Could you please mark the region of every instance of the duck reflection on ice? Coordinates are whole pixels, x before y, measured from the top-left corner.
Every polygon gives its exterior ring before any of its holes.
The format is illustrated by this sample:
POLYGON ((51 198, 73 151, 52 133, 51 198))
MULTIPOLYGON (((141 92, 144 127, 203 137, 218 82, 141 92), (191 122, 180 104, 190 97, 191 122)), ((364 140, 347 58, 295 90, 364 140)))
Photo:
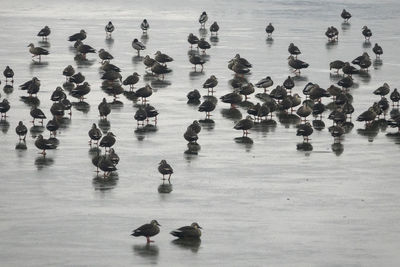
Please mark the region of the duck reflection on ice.
POLYGON ((77 110, 82 112, 86 114, 87 113, 90 111, 90 104, 84 101, 81 101, 77 102, 72 102, 72 106, 77 110))
POLYGON ((172 244, 184 250, 190 250, 194 253, 197 253, 200 247, 201 243, 201 239, 176 239, 170 242, 172 243, 172 244))
POLYGON ((44 167, 48 167, 54 164, 54 162, 53 158, 49 157, 38 156, 35 160, 34 164, 35 164, 38 170, 42 170, 44 167))
POLYGON ((0 127, 1 131, 5 134, 8 132, 10 125, 10 123, 5 119, 1 119, 0 122, 0 127))
POLYGON ((165 181, 163 181, 163 183, 158 186, 158 192, 161 193, 168 194, 166 193, 171 193, 173 190, 173 185, 169 183, 165 183, 165 181))
POLYGON ((340 156, 343 152, 344 151, 344 147, 343 144, 335 142, 331 145, 331 148, 333 152, 334 152, 336 156, 340 156))
POLYGON ((93 178, 92 183, 93 186, 95 190, 104 191, 106 191, 111 190, 115 188, 118 182, 118 173, 114 172, 113 172, 105 179, 101 176, 98 175, 93 178))
POLYGON ((11 85, 9 84, 6 84, 3 88, 4 93, 8 94, 7 95, 12 93, 14 89, 15 88, 11 85))
POLYGON ((33 138, 35 138, 39 135, 43 133, 45 129, 45 127, 41 125, 35 125, 30 128, 30 133, 33 138))
POLYGON ((143 245, 133 245, 132 248, 135 255, 145 258, 149 260, 150 260, 150 264, 156 264, 158 263, 159 249, 157 245, 147 243, 149 244, 143 245))

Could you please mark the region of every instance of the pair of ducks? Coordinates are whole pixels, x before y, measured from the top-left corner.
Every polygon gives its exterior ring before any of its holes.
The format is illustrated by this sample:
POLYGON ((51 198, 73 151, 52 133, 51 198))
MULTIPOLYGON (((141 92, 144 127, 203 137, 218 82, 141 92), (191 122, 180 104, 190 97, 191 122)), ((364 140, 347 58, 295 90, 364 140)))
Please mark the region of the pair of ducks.
MULTIPOLYGON (((170 232, 170 234, 181 239, 198 239, 201 237, 201 233, 200 229, 202 229, 203 228, 198 225, 199 224, 195 222, 188 226, 184 226, 170 232)), ((158 220, 152 220, 149 224, 145 224, 134 230, 132 234, 130 235, 137 237, 142 236, 146 237, 147 243, 153 242, 155 241, 150 240, 150 237, 157 235, 160 231, 159 225, 160 227, 161 225, 156 221, 158 220)))

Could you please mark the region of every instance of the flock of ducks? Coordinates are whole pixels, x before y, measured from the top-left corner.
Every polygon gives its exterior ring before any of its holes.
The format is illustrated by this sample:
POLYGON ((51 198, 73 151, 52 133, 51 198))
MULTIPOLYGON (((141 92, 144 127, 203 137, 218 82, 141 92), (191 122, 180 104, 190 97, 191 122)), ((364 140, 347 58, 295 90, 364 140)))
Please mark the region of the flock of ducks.
MULTIPOLYGON (((330 113, 328 119, 332 120, 332 126, 328 129, 334 139, 334 145, 340 145, 341 137, 353 127, 351 117, 354 111, 352 104, 353 99, 350 90, 353 85, 354 75, 367 72, 372 63, 369 53, 365 52, 350 62, 339 60, 332 61, 328 67, 337 74, 343 74, 338 82, 325 89, 317 84, 310 82, 303 89, 305 100, 297 93, 291 93, 295 85, 295 77, 288 76, 284 82, 273 89, 274 81, 269 75, 253 84, 247 80, 246 75, 251 72, 252 64, 246 59, 237 54, 228 62, 227 68, 236 75, 229 83, 235 90, 220 97, 221 102, 229 104, 229 114, 237 114, 237 105, 246 108, 248 115, 234 124, 234 129, 244 133, 238 142, 253 142, 248 136, 250 130, 257 125, 273 126, 276 122, 272 119, 274 111, 280 120, 297 125, 297 136, 303 137, 303 142, 297 145, 298 150, 311 150, 310 137, 314 130, 322 130, 326 126, 322 119, 322 113, 329 109, 330 113), (256 92, 256 87, 263 91, 254 95, 262 102, 255 104, 247 101, 248 97, 256 92), (332 102, 327 105, 322 103, 322 98, 331 98, 332 102), (315 119, 311 122, 308 118, 311 114, 315 119)), ((115 58, 107 51, 103 49, 97 50, 84 42, 88 34, 83 30, 68 37, 68 41, 72 42, 76 52, 75 60, 85 61, 89 53, 97 53, 101 61, 102 77, 102 89, 116 101, 117 96, 123 94, 129 99, 140 103, 134 117, 137 122, 137 131, 155 131, 159 114, 156 108, 149 104, 149 99, 153 93, 153 88, 148 84, 135 90, 136 85, 140 79, 140 75, 136 72, 123 79, 120 68, 110 62, 115 58)), ((46 123, 46 128, 50 133, 50 137, 45 139, 42 134, 38 134, 34 144, 45 158, 47 150, 56 149, 59 144, 56 134, 65 115, 72 116, 71 106, 83 108, 88 105, 84 100, 90 92, 91 88, 84 75, 69 65, 61 72, 65 77, 65 83, 55 89, 51 96, 52 105, 50 109, 53 118, 46 123), (73 104, 68 98, 67 93, 78 100, 73 104)), ((389 84, 385 83, 373 92, 379 99, 357 117, 357 121, 363 121, 367 130, 372 130, 382 123, 400 129, 400 117, 399 108, 400 95, 396 88, 391 93, 389 84), (392 109, 389 120, 384 120, 391 106, 386 98, 387 94, 392 102, 392 109)), ((211 113, 216 107, 218 100, 214 95, 219 80, 212 74, 203 84, 203 89, 208 91, 202 103, 200 92, 196 89, 187 94, 188 104, 198 105, 198 112, 205 112, 205 119, 192 122, 187 128, 183 136, 188 143, 189 153, 195 153, 199 150, 198 137, 203 124, 212 124, 211 113)), ((117 170, 116 166, 120 160, 113 147, 117 140, 115 135, 109 131, 103 131, 94 122, 88 132, 90 146, 95 146, 96 153, 91 160, 98 174, 101 170, 105 179, 117 170)), ((47 117, 44 112, 38 108, 40 102, 37 96, 40 90, 40 81, 36 76, 18 87, 27 92, 28 96, 22 96, 21 100, 31 105, 30 115, 34 126, 38 120, 41 126, 47 117)), ((142 60, 146 70, 161 80, 172 71, 168 66, 175 59, 158 50, 153 57, 146 55, 142 60)), ((194 65, 194 70, 202 72, 206 61, 203 57, 211 47, 209 42, 190 33, 187 40, 190 45, 189 62, 194 65)), ((288 64, 293 70, 295 76, 301 75, 301 71, 308 68, 309 64, 299 59, 302 50, 293 43, 288 46, 288 64)), ((189 226, 185 226, 170 232, 174 236, 180 238, 201 238, 201 228, 196 222, 189 226)), ((159 233, 159 223, 154 219, 149 224, 145 224, 133 231, 132 236, 144 236, 149 244, 151 237, 159 233)), ((167 179, 169 184, 174 169, 165 160, 161 160, 158 166, 163 182, 167 179)), ((28 46, 33 59, 40 61, 51 53, 44 48, 35 46, 31 42, 28 46)), ((111 105, 104 97, 97 107, 101 121, 106 122, 108 115, 112 112, 111 105)), ((28 130, 21 120, 15 130, 20 142, 16 149, 26 149, 25 141, 28 130)), ((14 72, 8 65, 3 72, 6 85, 4 90, 12 88, 14 81, 14 72)), ((329 26, 325 34, 329 42, 338 42, 339 31, 333 26, 329 26)), ((11 105, 5 97, 0 103, 1 120, 6 120, 11 105)), ((133 39, 132 46, 138 55, 147 48, 139 39, 133 39)), ((365 42, 369 42, 373 32, 368 27, 364 26, 361 33, 365 38, 365 42)), ((52 30, 46 26, 37 35, 46 41, 52 30)), ((105 26, 106 37, 110 39, 115 28, 111 21, 105 26)), ((204 29, 209 16, 204 11, 199 18, 200 28, 204 29)), ((376 43, 372 50, 378 60, 383 53, 383 49, 376 43)), ((145 18, 139 27, 145 35, 151 27, 145 18)), ((216 36, 220 28, 215 21, 209 28, 212 36, 216 36)), ((266 27, 267 38, 271 38, 275 28, 270 22, 266 27)), ((344 9, 341 16, 347 24, 352 15, 344 9)))

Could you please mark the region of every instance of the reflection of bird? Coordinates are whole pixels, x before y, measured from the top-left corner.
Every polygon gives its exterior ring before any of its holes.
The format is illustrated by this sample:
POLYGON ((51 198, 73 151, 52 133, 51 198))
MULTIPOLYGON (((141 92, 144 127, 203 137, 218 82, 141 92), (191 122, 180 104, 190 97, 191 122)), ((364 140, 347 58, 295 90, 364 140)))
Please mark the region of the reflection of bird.
POLYGON ((155 241, 150 240, 150 237, 157 235, 160 231, 159 227, 157 226, 161 226, 156 220, 152 220, 149 224, 145 224, 134 230, 133 229, 133 233, 131 235, 136 237, 141 236, 142 236, 146 237, 147 241, 147 243, 153 242, 155 241))
POLYGON ((235 124, 234 129, 238 130, 242 130, 243 132, 243 136, 247 136, 249 134, 248 131, 250 129, 254 126, 254 124, 253 120, 251 116, 247 116, 246 118, 241 120, 237 123, 235 124))
POLYGON ((201 237, 201 233, 200 229, 202 229, 203 228, 199 226, 198 223, 194 222, 189 226, 184 226, 170 232, 170 234, 181 239, 198 239, 201 237))
POLYGON ((274 30, 274 28, 272 24, 273 23, 269 23, 266 27, 266 28, 265 30, 269 38, 270 35, 271 36, 274 30))
POLYGON ((139 41, 137 41, 139 40, 135 38, 132 43, 132 47, 136 50, 137 50, 138 55, 140 55, 140 51, 145 49, 146 48, 144 44, 139 41))
POLYGON ((115 28, 111 21, 109 21, 107 25, 105 27, 106 36, 111 36, 112 32, 116 29, 115 28))
POLYGON ((144 19, 141 24, 140 26, 143 32, 143 33, 147 33, 147 31, 150 27, 150 26, 146 19, 144 19))
POLYGON ((39 61, 41 60, 41 56, 44 55, 48 55, 49 53, 49 51, 43 48, 39 47, 35 47, 32 43, 27 46, 30 47, 29 50, 29 52, 34 55, 31 57, 33 58, 37 56, 39 57, 39 61))
POLYGON ((78 40, 82 41, 82 40, 86 39, 87 36, 85 30, 81 29, 79 33, 76 33, 70 36, 69 36, 68 40, 72 42, 74 42, 78 40))
POLYGON ((344 22, 348 22, 348 20, 353 16, 347 11, 345 10, 347 9, 343 9, 342 14, 341 12, 341 17, 346 21, 344 22))
POLYGON ((201 28, 204 28, 205 26, 206 21, 207 23, 208 17, 208 16, 206 12, 204 11, 203 11, 199 18, 199 23, 201 24, 201 28))
POLYGON ((46 26, 40 30, 37 35, 37 36, 42 37, 42 40, 47 40, 47 37, 50 35, 51 31, 49 27, 47 26, 46 26))
POLYGON ((167 160, 161 160, 160 164, 159 162, 158 170, 163 176, 163 178, 161 179, 165 180, 164 176, 167 175, 168 175, 168 180, 170 183, 170 178, 173 173, 173 169, 172 168, 166 161, 167 160))
POLYGON ((93 122, 92 127, 89 131, 88 134, 90 138, 89 144, 91 145, 92 143, 92 141, 96 141, 96 145, 98 145, 98 141, 101 139, 102 135, 102 133, 100 129, 98 128, 97 127, 95 123, 94 124, 93 122))
POLYGON ((54 142, 50 139, 46 139, 40 134, 37 138, 35 142, 35 146, 39 149, 43 151, 39 154, 42 154, 44 157, 46 154, 45 150, 54 149, 58 148, 57 147, 56 143, 54 142))

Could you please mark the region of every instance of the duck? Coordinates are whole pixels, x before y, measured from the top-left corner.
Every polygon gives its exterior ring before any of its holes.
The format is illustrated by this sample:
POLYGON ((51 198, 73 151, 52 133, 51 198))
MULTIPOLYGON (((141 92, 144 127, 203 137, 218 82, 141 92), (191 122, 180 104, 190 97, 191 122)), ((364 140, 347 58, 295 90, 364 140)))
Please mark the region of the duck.
POLYGON ((143 127, 144 126, 144 122, 147 118, 147 113, 145 109, 144 108, 140 106, 138 110, 135 113, 134 118, 137 122, 137 127, 141 126, 140 125, 140 123, 143 127))
POLYGON ((303 136, 303 142, 304 142, 308 143, 310 139, 309 140, 309 136, 313 133, 313 129, 310 123, 306 122, 306 123, 298 125, 296 135, 299 136, 303 136))
POLYGON ((109 21, 105 27, 106 37, 111 37, 112 32, 115 30, 115 27, 111 21, 109 21))
POLYGON ((394 106, 395 102, 398 106, 400 99, 400 94, 397 89, 396 87, 390 95, 390 99, 392 100, 394 106))
POLYGON ((351 66, 349 62, 345 62, 344 67, 343 65, 342 70, 345 75, 352 76, 354 74, 358 74, 359 72, 359 70, 353 66, 351 66))
POLYGON ((67 83, 69 80, 70 82, 70 77, 75 74, 75 69, 71 66, 73 65, 67 65, 69 66, 65 67, 62 73, 66 78, 67 83))
POLYGON ((214 33, 217 35, 220 28, 217 22, 215 20, 212 25, 211 24, 210 29, 211 35, 214 33))
POLYGON ((376 89, 373 93, 373 94, 377 95, 381 95, 379 96, 383 97, 389 93, 390 91, 390 86, 386 83, 383 84, 383 85, 376 89))
POLYGON ((84 44, 80 41, 78 42, 80 42, 78 46, 77 45, 77 50, 83 57, 83 59, 86 59, 86 54, 91 53, 96 53, 96 50, 92 47, 90 45, 84 44))
POLYGON ((25 141, 26 137, 26 135, 28 131, 27 127, 24 125, 22 121, 19 121, 19 122, 16 128, 15 129, 16 133, 19 137, 19 141, 25 141))
POLYGON ((145 87, 139 88, 135 93, 136 96, 142 98, 142 103, 144 103, 148 100, 145 99, 149 97, 153 94, 153 90, 151 86, 147 84, 146 83, 145 87))
POLYGON ((45 40, 47 40, 47 37, 50 35, 51 31, 50 29, 47 25, 45 26, 38 32, 37 36, 42 37, 43 42, 45 40))
POLYGON ((199 18, 199 20, 198 20, 201 25, 201 28, 205 28, 205 23, 207 22, 208 18, 208 16, 206 12, 204 11, 203 11, 199 18))
POLYGON ((274 25, 273 27, 272 23, 270 23, 266 26, 265 30, 267 34, 268 37, 270 37, 274 31, 274 25))
POLYGON ((283 86, 288 90, 292 90, 290 89, 294 88, 295 84, 293 78, 292 79, 289 75, 288 78, 283 82, 283 86))
POLYGON ((92 142, 95 141, 96 143, 96 145, 98 145, 98 141, 102 138, 102 132, 97 126, 95 123, 93 123, 91 128, 88 132, 88 134, 90 138, 89 144, 92 145, 92 142))
POLYGON ((288 51, 291 56, 293 56, 294 55, 297 59, 297 56, 301 54, 301 52, 299 48, 292 43, 291 42, 288 48, 288 51))
POLYGON ((241 120, 235 124, 234 129, 238 130, 242 130, 243 132, 243 137, 247 137, 249 133, 248 132, 254 125, 254 124, 253 120, 251 116, 247 116, 246 118, 241 120))
POLYGON ((210 43, 205 40, 205 38, 202 38, 198 41, 197 45, 199 50, 200 48, 205 55, 206 51, 206 50, 211 48, 211 47, 210 43))
POLYGON ((157 62, 155 62, 151 68, 151 71, 155 74, 159 76, 160 74, 162 77, 163 80, 165 75, 166 74, 172 72, 172 70, 168 68, 168 67, 161 64, 157 62))
POLYGON ((363 26, 362 31, 363 36, 364 36, 366 41, 369 41, 371 36, 372 36, 372 32, 367 26, 363 26))
POLYGON ((155 54, 155 58, 154 59, 158 62, 166 66, 166 63, 174 61, 172 60, 174 59, 166 54, 162 53, 159 51, 158 50, 155 54))
POLYGON ((381 57, 380 56, 383 54, 383 50, 382 47, 377 44, 379 43, 375 43, 374 47, 372 48, 374 49, 372 49, 375 54, 377 59, 381 57))
POLYGON ((100 147, 104 147, 107 153, 107 148, 110 148, 115 144, 116 140, 115 136, 112 132, 108 132, 105 136, 104 135, 100 141, 100 147))
POLYGON ((215 91, 214 92, 214 88, 218 85, 218 81, 217 78, 213 75, 211 75, 203 84, 203 88, 208 89, 208 95, 210 95, 210 92, 212 96, 215 91))
POLYGON ((146 34, 148 30, 150 27, 149 23, 148 23, 147 19, 144 19, 141 24, 140 27, 142 30, 143 34, 146 34))
POLYGON ((163 176, 162 180, 165 180, 164 176, 167 175, 168 175, 168 181, 170 182, 171 175, 174 173, 172 167, 168 164, 166 160, 161 160, 158 167, 158 170, 163 176))
POLYGON ((248 98, 248 96, 255 92, 254 85, 251 83, 247 83, 249 84, 242 85, 240 88, 239 92, 240 94, 245 96, 245 102, 248 98))
POLYGON ((139 56, 140 56, 140 52, 141 50, 145 50, 146 48, 146 46, 135 38, 132 43, 132 47, 137 51, 138 55, 139 56))
POLYGON ((30 114, 33 118, 33 122, 32 120, 33 125, 35 123, 35 119, 40 119, 41 121, 42 126, 43 124, 43 120, 47 118, 46 117, 42 110, 36 107, 32 107, 31 112, 30 110, 30 114))
POLYGON ((84 96, 88 94, 91 90, 90 86, 88 82, 85 82, 81 85, 79 85, 75 87, 75 88, 71 90, 71 95, 76 98, 77 98, 81 101, 85 100, 84 99, 84 96))
POLYGON ((57 148, 57 144, 53 141, 50 139, 46 139, 40 134, 35 141, 35 146, 39 149, 43 151, 39 154, 42 154, 45 158, 46 152, 44 151, 52 149, 56 149, 57 148))
POLYGON ((151 68, 156 62, 156 60, 152 58, 148 55, 146 55, 143 60, 143 62, 146 67, 146 69, 151 68))
POLYGON ((187 41, 189 42, 191 50, 193 46, 193 45, 197 45, 197 44, 199 40, 199 38, 195 35, 192 33, 191 32, 188 36, 187 41))
POLYGON ((39 61, 41 61, 41 56, 44 55, 49 55, 49 51, 43 48, 39 47, 35 47, 33 43, 31 43, 27 46, 29 47, 29 52, 33 55, 32 58, 32 59, 37 56, 39 57, 39 61))
POLYGON ((10 110, 10 105, 8 100, 7 99, 3 99, 1 103, 0 101, 0 110, 1 118, 5 118, 7 117, 6 113, 10 110))
POLYGON ((99 114, 101 119, 103 119, 107 120, 107 117, 111 112, 110 104, 107 103, 106 98, 103 98, 102 102, 98 105, 99 114))
POLYGON ((195 103, 196 102, 201 103, 199 102, 201 97, 200 92, 196 89, 193 90, 187 93, 188 103, 191 102, 195 103))
POLYGON ((49 120, 46 125, 46 129, 49 130, 50 134, 50 137, 54 136, 55 138, 56 134, 56 133, 60 126, 59 123, 58 123, 56 118, 52 118, 54 119, 49 120))
POLYGON ((308 68, 309 66, 309 64, 300 60, 297 59, 292 56, 289 56, 288 61, 289 66, 293 68, 295 73, 301 74, 301 69, 308 68))
POLYGON ((202 112, 206 112, 206 119, 210 119, 211 114, 209 113, 214 110, 216 106, 213 101, 207 99, 202 103, 200 105, 198 109, 198 111, 202 112))
POLYGON ((196 69, 197 65, 201 65, 201 73, 203 70, 203 66, 205 63, 205 62, 200 56, 196 55, 190 55, 189 60, 190 63, 194 65, 195 70, 196 72, 196 69))
POLYGON ((170 232, 170 234, 181 239, 198 239, 200 238, 202 233, 201 233, 200 229, 203 229, 195 222, 194 222, 189 226, 184 226, 170 232))
POLYGON ((256 87, 258 88, 262 88, 264 89, 264 93, 268 92, 267 91, 267 88, 272 86, 274 83, 270 76, 266 76, 268 77, 262 79, 255 84, 256 87))
POLYGON ((75 83, 77 85, 81 84, 82 83, 85 81, 85 76, 80 72, 77 73, 72 75, 69 79, 69 81, 75 83))
POLYGON ((4 71, 3 72, 4 77, 5 75, 6 81, 5 79, 6 84, 8 83, 8 79, 12 79, 11 80, 12 85, 14 82, 14 78, 13 80, 14 75, 14 71, 8 66, 7 65, 4 71))
POLYGON ((70 36, 69 35, 68 41, 75 42, 78 40, 83 41, 85 38, 86 40, 87 35, 85 30, 81 29, 79 33, 76 33, 70 36))
POLYGON ((192 144, 197 144, 198 136, 196 132, 190 127, 188 127, 185 132, 183 136, 185 140, 192 144))
POLYGON ((139 80, 140 75, 136 72, 132 73, 134 74, 128 76, 123 82, 123 85, 128 85, 130 86, 130 90, 131 90, 135 87, 134 86, 139 80))
POLYGON ((338 72, 339 74, 339 71, 345 66, 345 62, 344 62, 340 60, 337 60, 330 62, 329 67, 330 65, 330 70, 335 69, 337 74, 338 72))
POLYGON ((351 12, 346 11, 346 9, 343 9, 341 15, 341 16, 344 20, 345 22, 349 22, 347 21, 353 16, 349 13, 351 12))
POLYGON ((231 104, 231 108, 236 108, 236 105, 242 102, 242 97, 239 93, 235 92, 231 92, 233 93, 229 93, 222 96, 220 98, 222 102, 231 104))
POLYGON ((133 231, 131 235, 136 237, 141 236, 142 236, 146 237, 147 243, 148 244, 155 241, 150 240, 150 237, 157 235, 160 231, 159 227, 157 226, 162 226, 156 221, 158 220, 152 220, 149 224, 145 224, 134 230, 133 231))
POLYGON ((109 61, 115 58, 108 52, 103 49, 101 49, 98 51, 98 55, 101 60, 101 63, 104 63, 105 61, 109 61))
POLYGON ((59 86, 57 87, 56 88, 51 95, 50 100, 54 102, 59 102, 65 98, 66 98, 66 94, 65 94, 63 89, 59 86))

